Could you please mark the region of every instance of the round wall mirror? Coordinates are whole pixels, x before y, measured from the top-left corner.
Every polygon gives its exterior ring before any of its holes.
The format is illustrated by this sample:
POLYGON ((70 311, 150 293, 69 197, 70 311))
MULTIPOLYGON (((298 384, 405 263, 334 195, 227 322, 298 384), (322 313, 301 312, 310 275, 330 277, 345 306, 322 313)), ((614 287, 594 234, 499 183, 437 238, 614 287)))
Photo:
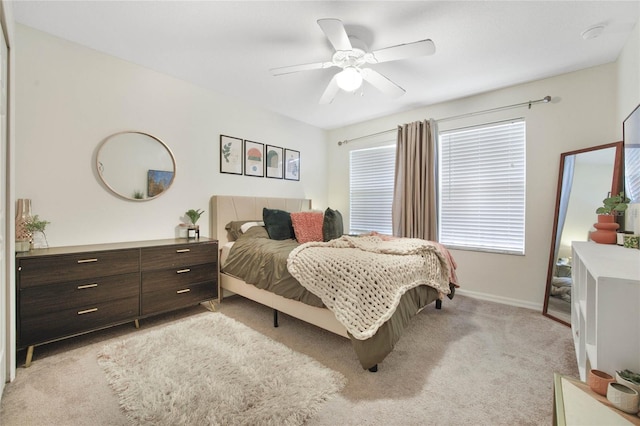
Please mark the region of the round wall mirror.
POLYGON ((96 158, 96 166, 98 174, 107 188, 117 195, 127 200, 142 201, 151 200, 165 193, 174 181, 176 169, 175 159, 168 146, 159 139, 149 134, 136 131, 126 131, 114 134, 106 138, 99 146, 96 158))

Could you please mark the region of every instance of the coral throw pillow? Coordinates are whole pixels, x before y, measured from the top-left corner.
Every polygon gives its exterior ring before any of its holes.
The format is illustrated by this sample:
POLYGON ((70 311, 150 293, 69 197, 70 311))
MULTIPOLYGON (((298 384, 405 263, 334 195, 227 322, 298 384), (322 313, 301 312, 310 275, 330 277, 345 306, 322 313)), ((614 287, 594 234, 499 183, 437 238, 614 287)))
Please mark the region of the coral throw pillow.
POLYGON ((300 244, 313 241, 323 241, 323 212, 319 211, 320 212, 297 212, 291 213, 291 219, 293 226, 296 239, 300 244))

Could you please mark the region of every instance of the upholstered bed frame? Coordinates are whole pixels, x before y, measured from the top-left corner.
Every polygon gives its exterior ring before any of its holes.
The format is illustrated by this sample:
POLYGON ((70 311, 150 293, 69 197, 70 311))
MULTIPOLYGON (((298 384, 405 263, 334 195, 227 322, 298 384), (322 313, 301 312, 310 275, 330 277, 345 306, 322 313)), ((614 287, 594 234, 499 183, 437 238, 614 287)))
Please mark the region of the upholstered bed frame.
MULTIPOLYGON (((225 225, 232 221, 249 220, 261 220, 263 208, 279 209, 291 212, 311 210, 311 200, 305 199, 273 198, 237 196, 212 196, 210 202, 210 221, 211 237, 218 240, 220 248, 229 241, 225 225)), ((221 273, 219 277, 220 291, 220 302, 223 303, 224 296, 229 292, 237 294, 274 309, 274 313, 278 311, 312 324, 344 337, 348 337, 346 330, 337 320, 332 312, 328 309, 315 307, 300 302, 285 298, 270 292, 260 289, 237 278, 221 273)))

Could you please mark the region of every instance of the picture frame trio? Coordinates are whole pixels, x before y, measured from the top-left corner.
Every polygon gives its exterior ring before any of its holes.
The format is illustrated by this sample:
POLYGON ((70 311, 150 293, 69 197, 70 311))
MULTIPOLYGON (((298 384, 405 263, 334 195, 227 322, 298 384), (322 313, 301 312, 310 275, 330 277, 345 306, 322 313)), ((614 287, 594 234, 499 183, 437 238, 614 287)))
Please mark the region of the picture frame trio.
POLYGON ((291 180, 300 181, 300 152, 290 149, 224 135, 220 135, 220 173, 291 180))

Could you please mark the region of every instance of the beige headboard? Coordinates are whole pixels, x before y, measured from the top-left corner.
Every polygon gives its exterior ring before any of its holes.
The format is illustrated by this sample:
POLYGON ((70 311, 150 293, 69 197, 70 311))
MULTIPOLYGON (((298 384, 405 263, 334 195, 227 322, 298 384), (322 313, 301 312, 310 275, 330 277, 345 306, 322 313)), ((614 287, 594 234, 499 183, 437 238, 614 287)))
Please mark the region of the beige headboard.
POLYGON ((227 232, 225 229, 226 224, 232 221, 249 220, 262 220, 262 214, 263 208, 278 209, 290 212, 306 211, 311 209, 311 200, 307 199, 277 198, 237 196, 212 196, 210 202, 210 227, 211 237, 218 240, 220 246, 228 242, 227 232))

